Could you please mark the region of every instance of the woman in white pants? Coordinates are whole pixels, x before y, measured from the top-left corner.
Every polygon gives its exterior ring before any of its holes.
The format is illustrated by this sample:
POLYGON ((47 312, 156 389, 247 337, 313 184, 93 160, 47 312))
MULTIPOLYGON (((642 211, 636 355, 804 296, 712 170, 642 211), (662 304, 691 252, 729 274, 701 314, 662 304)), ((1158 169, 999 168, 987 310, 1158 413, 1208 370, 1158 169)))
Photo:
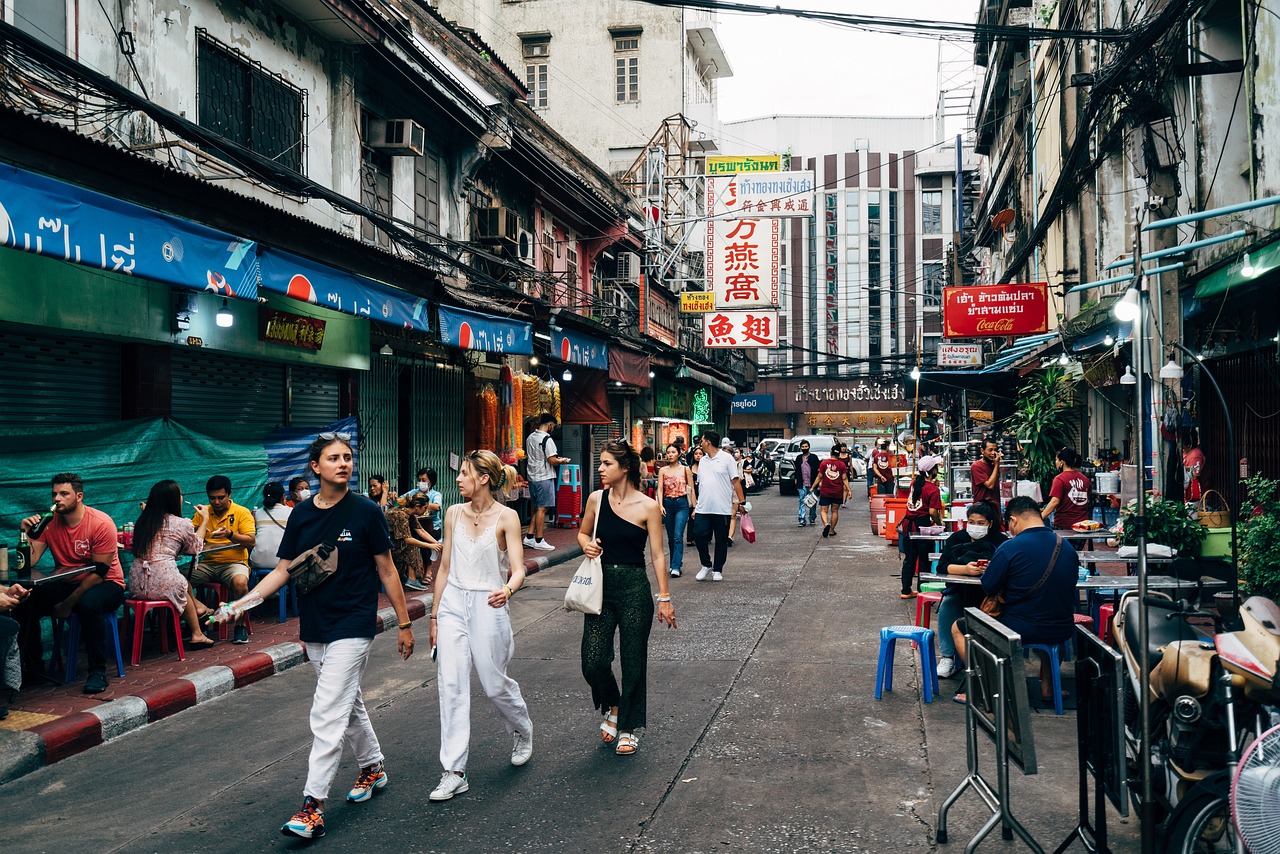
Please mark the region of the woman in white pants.
POLYGON ((521 526, 518 514, 500 501, 505 485, 514 484, 518 474, 489 450, 470 452, 463 461, 456 481, 465 503, 449 507, 444 520, 442 559, 435 580, 431 624, 431 642, 437 653, 441 733, 440 761, 444 770, 439 785, 428 795, 431 801, 444 801, 469 790, 466 772, 470 731, 470 677, 472 665, 487 696, 493 702, 513 740, 512 765, 524 765, 532 755, 532 724, 518 684, 507 675, 507 667, 515 649, 507 604, 525 578, 521 526))

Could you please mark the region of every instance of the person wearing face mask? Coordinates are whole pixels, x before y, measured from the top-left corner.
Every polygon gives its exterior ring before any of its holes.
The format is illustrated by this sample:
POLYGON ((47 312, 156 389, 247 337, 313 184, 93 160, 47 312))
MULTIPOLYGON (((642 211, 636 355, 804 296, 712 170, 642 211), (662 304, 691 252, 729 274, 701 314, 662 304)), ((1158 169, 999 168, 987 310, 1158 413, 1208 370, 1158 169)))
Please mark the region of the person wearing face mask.
POLYGON ((288 498, 285 504, 291 508, 305 501, 311 497, 311 493, 309 480, 304 477, 296 477, 289 481, 289 489, 288 498))
MULTIPOLYGON (((988 502, 976 502, 967 507, 967 527, 950 535, 943 545, 938 565, 939 574, 981 577, 996 548, 1008 539, 1000 530, 997 510, 988 502)), ((937 668, 939 678, 949 678, 958 671, 956 646, 950 628, 963 614, 965 608, 980 606, 983 596, 980 586, 969 584, 952 584, 947 587, 939 607, 937 633, 940 657, 937 668)))
MULTIPOLYGON (((434 540, 442 539, 441 511, 442 507, 442 495, 436 487, 438 476, 435 470, 429 467, 423 467, 417 471, 415 488, 407 492, 397 502, 402 506, 408 506, 418 493, 423 493, 427 497, 427 503, 421 521, 426 531, 434 540)), ((423 548, 421 557, 425 566, 438 558, 438 551, 423 548)))

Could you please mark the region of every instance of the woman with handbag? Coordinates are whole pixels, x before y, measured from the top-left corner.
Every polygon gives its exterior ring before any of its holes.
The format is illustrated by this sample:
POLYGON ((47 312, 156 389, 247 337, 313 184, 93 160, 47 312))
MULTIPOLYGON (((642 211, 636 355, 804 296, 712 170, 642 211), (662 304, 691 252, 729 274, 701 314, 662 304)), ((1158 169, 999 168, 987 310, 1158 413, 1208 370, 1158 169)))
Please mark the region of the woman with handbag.
POLYGON ((669 577, 681 577, 686 528, 691 513, 696 507, 696 490, 692 470, 681 463, 679 449, 674 443, 666 448, 666 464, 659 472, 662 489, 662 511, 669 552, 669 577))
POLYGON ((634 755, 640 742, 634 730, 646 726, 647 703, 646 696, 647 649, 654 611, 644 553, 647 543, 658 586, 657 619, 675 629, 676 623, 662 546, 662 521, 659 506, 640 491, 640 458, 628 443, 620 440, 608 444, 600 454, 599 474, 603 488, 588 498, 577 539, 587 558, 599 558, 603 564, 603 602, 600 615, 585 614, 581 650, 583 675, 591 689, 593 706, 605 716, 599 730, 603 744, 615 744, 616 755, 634 755), (621 662, 621 686, 612 669, 615 633, 618 637, 621 662))
POLYGON ((456 480, 464 503, 452 506, 445 513, 442 559, 435 579, 431 621, 431 641, 437 657, 441 736, 440 760, 444 770, 439 783, 429 796, 430 801, 443 801, 470 790, 466 772, 470 732, 470 681, 473 664, 483 689, 495 706, 513 740, 511 765, 522 766, 531 758, 533 748, 532 725, 519 685, 506 671, 515 649, 507 604, 525 579, 521 523, 518 514, 502 502, 504 486, 516 484, 518 473, 489 450, 471 451, 463 460, 456 480))
POLYGON ((913 588, 919 575, 928 571, 930 544, 926 541, 914 541, 911 536, 925 525, 941 525, 943 509, 940 492, 936 479, 940 458, 927 454, 917 461, 917 473, 909 492, 904 517, 898 527, 904 555, 901 571, 901 599, 913 599, 918 595, 913 588))
POLYGON ((399 628, 396 647, 402 659, 408 659, 414 650, 414 639, 402 589, 391 555, 392 546, 385 517, 378 505, 348 489, 354 461, 350 437, 342 433, 321 433, 309 448, 309 464, 320 483, 319 492, 294 506, 278 550, 279 562, 246 596, 230 607, 267 598, 291 580, 291 564, 299 590, 299 634, 318 677, 309 718, 313 735, 303 806, 281 829, 284 835, 311 839, 324 836, 324 807, 346 743, 352 747, 361 770, 346 799, 353 802, 366 801, 389 781, 383 765, 384 757, 364 704, 360 685, 378 626, 379 584, 384 588, 396 615, 399 628), (336 568, 330 561, 322 571, 314 568, 318 551, 328 560, 335 548, 336 568))

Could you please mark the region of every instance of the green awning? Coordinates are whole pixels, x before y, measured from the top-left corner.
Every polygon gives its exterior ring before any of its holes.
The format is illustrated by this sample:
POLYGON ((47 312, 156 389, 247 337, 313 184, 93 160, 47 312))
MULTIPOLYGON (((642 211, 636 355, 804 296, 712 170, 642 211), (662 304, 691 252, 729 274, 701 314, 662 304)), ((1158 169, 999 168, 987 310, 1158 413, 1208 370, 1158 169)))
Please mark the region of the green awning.
POLYGON ((1249 250, 1250 261, 1254 271, 1252 276, 1245 276, 1242 272, 1244 256, 1204 277, 1197 284, 1194 297, 1201 298, 1220 295, 1240 286, 1256 282, 1264 275, 1270 273, 1280 267, 1280 240, 1267 246, 1249 250))

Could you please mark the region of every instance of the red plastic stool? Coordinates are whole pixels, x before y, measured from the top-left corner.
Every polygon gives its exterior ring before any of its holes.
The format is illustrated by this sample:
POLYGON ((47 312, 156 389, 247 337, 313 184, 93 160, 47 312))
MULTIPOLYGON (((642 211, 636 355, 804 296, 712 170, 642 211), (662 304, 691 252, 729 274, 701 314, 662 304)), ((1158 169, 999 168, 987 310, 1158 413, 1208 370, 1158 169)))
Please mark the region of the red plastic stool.
MULTIPOLYGON (((131 664, 137 667, 140 663, 145 622, 145 618, 149 610, 167 610, 171 612, 173 621, 173 629, 179 661, 185 660, 185 652, 183 646, 179 611, 174 604, 166 600, 125 599, 125 607, 133 610, 132 632, 133 630, 131 664)), ((161 651, 167 654, 168 650, 167 634, 162 620, 158 628, 161 651)))
MULTIPOLYGON (((197 585, 196 589, 197 593, 206 591, 215 594, 215 601, 212 603, 202 600, 208 607, 217 608, 220 603, 231 601, 231 594, 227 587, 219 582, 207 582, 197 585)), ((227 640, 232 621, 219 623, 219 639, 223 641, 227 640)), ((250 612, 243 612, 243 624, 246 628, 248 634, 252 636, 252 629, 250 621, 250 612)))
POLYGON ((1100 631, 1097 633, 1103 642, 1110 644, 1111 640, 1111 623, 1115 610, 1115 604, 1104 604, 1099 607, 1099 617, 1100 631))
POLYGON ((935 591, 920 592, 917 597, 917 612, 915 625, 919 627, 930 628, 931 618, 931 606, 935 604, 940 604, 943 598, 943 593, 935 591))

